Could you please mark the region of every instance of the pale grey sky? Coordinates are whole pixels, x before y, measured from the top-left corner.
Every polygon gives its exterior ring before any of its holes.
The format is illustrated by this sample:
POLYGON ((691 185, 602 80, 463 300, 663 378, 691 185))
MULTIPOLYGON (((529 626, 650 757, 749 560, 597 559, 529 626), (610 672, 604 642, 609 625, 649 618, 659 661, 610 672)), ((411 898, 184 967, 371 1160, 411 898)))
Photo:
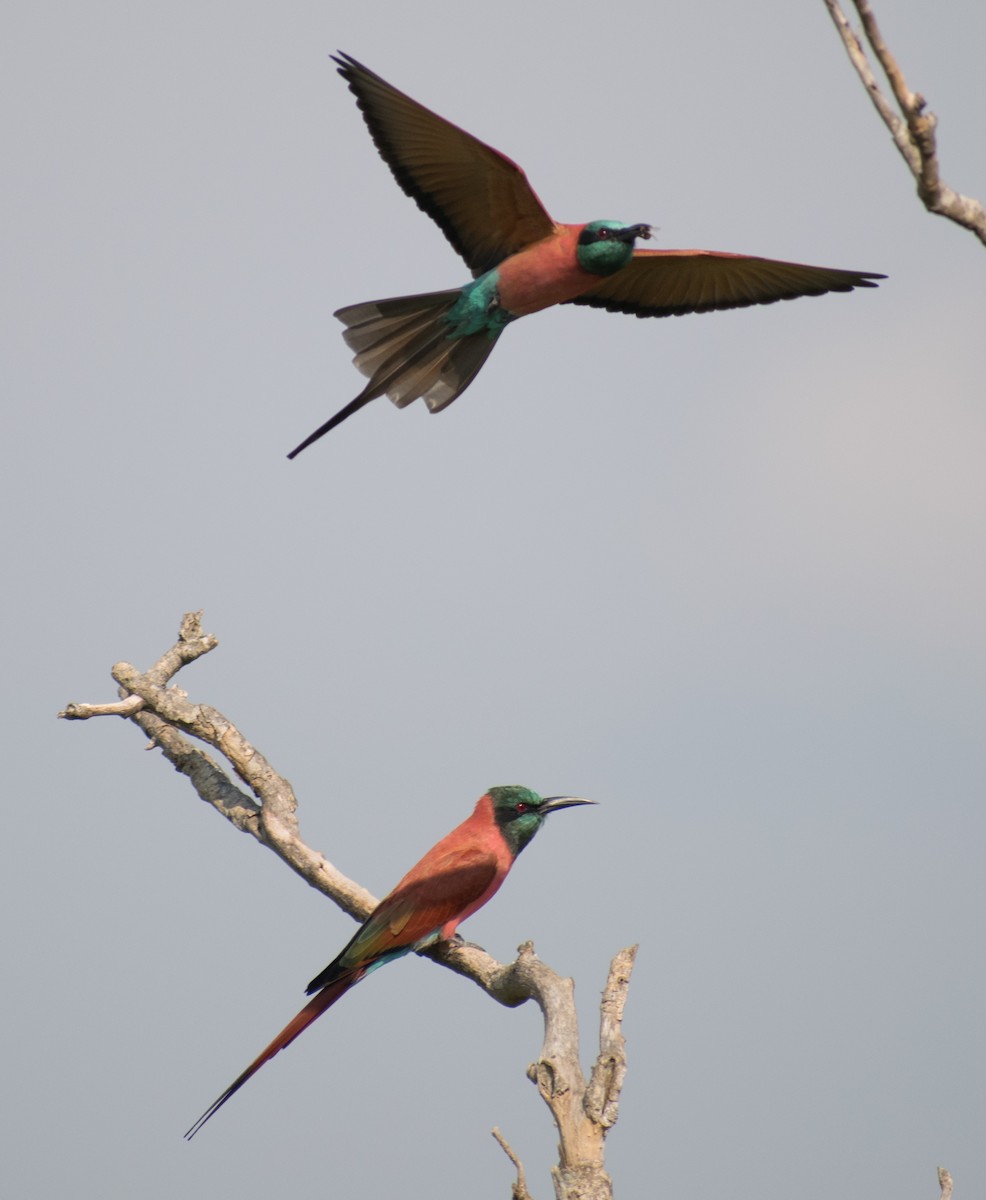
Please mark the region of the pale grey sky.
MULTIPOLYGON (((600 807, 556 817, 465 934, 504 958, 524 939, 578 984, 587 1061, 608 957, 626 943, 642 944, 625 1023, 631 1069, 607 1157, 619 1197, 673 1193, 734 1200, 775 1186, 803 1200, 837 1194, 932 1197, 940 1162, 970 1195, 986 1181, 984 872, 986 426, 983 250, 971 236, 921 210, 904 167, 850 69, 823 5, 503 4, 497 10, 432 4, 103 3, 22 5, 3 35, 4 329, 8 809, 2 873, 6 919, 4 1194, 251 1200, 276 1194, 506 1196, 511 1168, 487 1132, 499 1124, 544 1197, 555 1132, 523 1070, 540 1047, 537 1010, 506 1011, 430 963, 404 961, 373 976, 237 1095, 191 1146, 180 1134, 301 1005, 304 986, 351 935, 351 922, 219 818, 122 721, 60 726, 53 715, 68 700, 112 699, 111 663, 147 664, 171 642, 183 610, 201 608, 222 646, 178 682, 226 712, 296 786, 306 839, 380 895, 495 782, 593 796, 600 807), (338 47, 523 164, 548 209, 563 221, 611 217, 656 224, 660 245, 709 247, 889 274, 880 290, 678 320, 642 321, 568 306, 515 324, 467 394, 439 417, 377 401, 292 464, 283 454, 362 387, 331 313, 344 303, 465 283, 469 275, 437 229, 393 184, 328 56, 338 47)), ((985 9, 971 0, 941 8, 879 0, 884 31, 940 119, 944 175, 958 189, 986 197, 982 133, 985 9)))

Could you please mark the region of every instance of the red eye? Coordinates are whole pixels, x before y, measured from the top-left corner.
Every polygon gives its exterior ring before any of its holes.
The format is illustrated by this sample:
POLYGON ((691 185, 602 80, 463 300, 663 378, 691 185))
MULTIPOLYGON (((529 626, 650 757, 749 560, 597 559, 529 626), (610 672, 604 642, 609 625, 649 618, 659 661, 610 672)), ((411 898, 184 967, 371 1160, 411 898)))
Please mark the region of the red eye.
POLYGON ((515 807, 515 811, 520 814, 525 812, 529 810, 529 805, 524 802, 518 802, 515 807))

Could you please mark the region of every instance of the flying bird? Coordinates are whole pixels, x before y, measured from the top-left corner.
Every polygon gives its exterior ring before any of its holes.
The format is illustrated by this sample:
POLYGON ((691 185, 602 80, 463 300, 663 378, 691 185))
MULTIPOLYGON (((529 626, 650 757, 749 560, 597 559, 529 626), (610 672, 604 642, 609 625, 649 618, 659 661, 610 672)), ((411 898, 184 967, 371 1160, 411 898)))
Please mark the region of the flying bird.
POLYGON ((333 59, 356 99, 374 143, 400 186, 436 223, 473 273, 473 280, 460 288, 349 305, 334 314, 346 327, 343 337, 355 353, 354 364, 369 380, 362 392, 297 446, 287 457, 293 457, 373 399, 385 394, 400 408, 421 397, 433 413, 444 409, 471 384, 507 323, 559 303, 585 304, 639 317, 659 317, 726 309, 876 285, 879 274, 804 265, 718 251, 642 249, 634 243, 652 238, 652 226, 600 219, 583 224, 557 223, 544 208, 521 168, 504 155, 411 99, 354 59, 341 53, 333 59))
POLYGON ((313 998, 196 1121, 184 1136, 189 1139, 268 1061, 291 1042, 353 986, 377 968, 404 955, 456 936, 456 927, 485 904, 497 892, 520 853, 540 829, 549 814, 568 807, 595 802, 575 797, 545 797, 520 786, 491 787, 478 801, 471 815, 423 856, 371 914, 339 955, 306 988, 313 998))

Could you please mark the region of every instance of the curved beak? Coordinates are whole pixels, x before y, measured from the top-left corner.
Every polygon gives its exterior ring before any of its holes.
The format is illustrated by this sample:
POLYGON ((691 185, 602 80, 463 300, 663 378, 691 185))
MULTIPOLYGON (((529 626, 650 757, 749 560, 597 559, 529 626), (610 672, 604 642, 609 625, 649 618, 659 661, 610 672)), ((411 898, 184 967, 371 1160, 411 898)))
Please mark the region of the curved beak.
POLYGON ((616 235, 617 239, 629 244, 637 238, 648 240, 652 237, 652 226, 645 224, 637 224, 620 231, 616 235))
POLYGON ((597 802, 583 798, 566 796, 559 796, 555 797, 546 797, 540 808, 542 814, 556 811, 565 808, 580 805, 587 805, 596 804, 597 802))

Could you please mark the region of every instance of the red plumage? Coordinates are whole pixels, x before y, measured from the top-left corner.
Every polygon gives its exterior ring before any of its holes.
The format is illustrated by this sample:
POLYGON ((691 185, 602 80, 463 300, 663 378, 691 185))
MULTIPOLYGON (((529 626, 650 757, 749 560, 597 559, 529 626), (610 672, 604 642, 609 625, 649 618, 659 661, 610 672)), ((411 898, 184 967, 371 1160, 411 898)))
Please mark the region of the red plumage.
POLYGON ((552 810, 591 802, 569 797, 543 798, 523 787, 494 787, 481 797, 470 816, 430 849, 371 913, 337 957, 307 987, 313 997, 185 1133, 189 1140, 252 1076, 372 970, 407 953, 455 936, 457 926, 484 905, 497 892, 516 858, 552 810))

